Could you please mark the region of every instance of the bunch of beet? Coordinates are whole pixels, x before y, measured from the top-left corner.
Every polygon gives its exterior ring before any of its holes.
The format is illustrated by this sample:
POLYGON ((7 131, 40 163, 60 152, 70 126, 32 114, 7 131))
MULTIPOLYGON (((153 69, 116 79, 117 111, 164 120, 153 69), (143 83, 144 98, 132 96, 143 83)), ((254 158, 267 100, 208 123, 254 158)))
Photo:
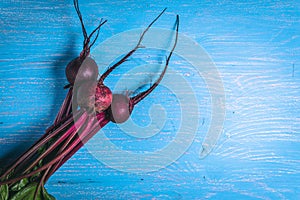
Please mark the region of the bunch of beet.
POLYGON ((135 47, 116 63, 110 67, 99 77, 98 67, 95 61, 89 56, 90 49, 97 39, 100 27, 107 22, 101 20, 98 27, 89 35, 87 35, 79 8, 78 1, 74 0, 74 5, 81 23, 84 38, 83 49, 79 56, 72 60, 66 67, 66 76, 69 83, 65 88, 68 88, 68 92, 52 126, 48 128, 43 136, 29 149, 23 154, 0 175, 0 200, 6 200, 10 199, 14 200, 23 199, 55 199, 52 195, 48 194, 44 185, 53 173, 62 165, 105 125, 111 121, 115 123, 123 123, 128 119, 135 105, 144 98, 156 88, 164 76, 177 41, 178 35, 179 18, 177 15, 176 24, 176 35, 175 42, 171 51, 166 59, 165 67, 155 83, 147 90, 133 97, 123 94, 112 94, 112 92, 104 83, 105 78, 137 50, 141 47, 141 43, 145 34, 152 25, 163 13, 165 9, 154 19, 141 35, 135 47))

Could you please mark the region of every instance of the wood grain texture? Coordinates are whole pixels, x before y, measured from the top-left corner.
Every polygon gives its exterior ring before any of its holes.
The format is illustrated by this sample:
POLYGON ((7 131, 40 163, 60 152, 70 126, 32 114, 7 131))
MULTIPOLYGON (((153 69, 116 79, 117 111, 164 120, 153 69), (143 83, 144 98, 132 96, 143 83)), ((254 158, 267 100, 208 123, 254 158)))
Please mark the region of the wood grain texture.
MULTIPOLYGON (((169 7, 166 13, 154 26, 171 30, 176 14, 180 14, 180 31, 200 44, 208 53, 220 71, 224 84, 226 96, 226 117, 222 135, 216 148, 204 159, 198 159, 202 140, 209 127, 211 118, 211 108, 210 95, 203 80, 185 60, 175 57, 170 67, 182 75, 194 88, 199 104, 199 128, 193 143, 184 155, 169 166, 154 172, 133 174, 116 170, 100 162, 90 154, 87 148, 83 148, 60 169, 53 176, 46 185, 47 190, 58 199, 300 199, 300 169, 300 113, 300 68, 300 5, 299 1, 195 1, 111 1, 83 0, 79 2, 88 32, 96 26, 100 17, 109 20, 102 29, 97 44, 114 35, 135 28, 144 28, 165 7, 169 7)), ((10 162, 42 135, 45 128, 51 124, 66 93, 62 88, 66 83, 64 72, 65 65, 80 52, 82 44, 81 28, 71 1, 31 1, 0 1, 0 46, 1 50, 0 61, 0 168, 10 162)), ((125 150, 139 152, 154 151, 163 147, 174 139, 180 123, 180 114, 178 101, 170 91, 161 87, 136 108, 133 118, 138 125, 145 126, 151 122, 148 111, 150 105, 160 104, 166 109, 167 121, 160 133, 149 139, 137 139, 125 134, 117 125, 109 124, 102 130, 114 144, 125 150)), ((142 51, 110 77, 106 84, 113 85, 132 64, 143 64, 157 59, 163 53, 142 51)), ((107 63, 103 63, 100 69, 105 69, 107 63)), ((143 77, 150 75, 142 72, 143 77)))

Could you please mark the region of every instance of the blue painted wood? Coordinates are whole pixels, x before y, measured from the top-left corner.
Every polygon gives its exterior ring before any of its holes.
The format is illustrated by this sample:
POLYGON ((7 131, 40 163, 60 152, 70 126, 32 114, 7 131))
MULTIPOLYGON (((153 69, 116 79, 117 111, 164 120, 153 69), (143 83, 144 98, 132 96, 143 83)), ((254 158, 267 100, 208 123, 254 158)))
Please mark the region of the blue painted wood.
MULTIPOLYGON (((80 2, 81 10, 89 32, 97 25, 100 16, 108 21, 101 31, 97 44, 116 34, 135 28, 144 28, 164 7, 168 7, 167 12, 155 26, 168 29, 172 28, 176 14, 180 15, 180 32, 193 39, 207 51, 219 70, 223 79, 226 96, 226 116, 222 135, 216 148, 204 159, 198 159, 202 140, 210 125, 210 97, 202 78, 194 74, 192 66, 184 65, 175 61, 171 67, 183 74, 191 74, 184 77, 192 84, 201 86, 195 87, 198 100, 201 122, 194 142, 183 156, 172 164, 158 171, 145 173, 129 173, 116 170, 100 162, 91 155, 87 148, 83 148, 58 171, 53 176, 46 185, 48 191, 59 199, 300 199, 299 189, 300 171, 299 154, 300 128, 299 124, 300 86, 299 54, 300 36, 300 1, 213 1, 183 1, 179 2, 161 1, 103 1, 89 0, 80 2)), ((0 166, 5 166, 43 134, 44 129, 51 124, 66 93, 62 88, 66 82, 64 75, 64 66, 80 52, 82 43, 81 28, 71 1, 15 1, 1 1, 0 14, 1 23, 0 40, 1 55, 0 60, 0 146, 0 166)), ((132 138, 125 134, 114 124, 107 125, 102 131, 118 146, 131 151, 153 151, 169 143, 176 135, 178 106, 173 106, 174 99, 161 87, 135 110, 135 120, 141 125, 149 123, 148 106, 157 102, 166 107, 168 120, 160 135, 146 140, 132 138)), ((116 82, 121 76, 121 70, 111 77, 108 83, 116 82)), ((145 55, 141 52, 138 61, 145 55)))

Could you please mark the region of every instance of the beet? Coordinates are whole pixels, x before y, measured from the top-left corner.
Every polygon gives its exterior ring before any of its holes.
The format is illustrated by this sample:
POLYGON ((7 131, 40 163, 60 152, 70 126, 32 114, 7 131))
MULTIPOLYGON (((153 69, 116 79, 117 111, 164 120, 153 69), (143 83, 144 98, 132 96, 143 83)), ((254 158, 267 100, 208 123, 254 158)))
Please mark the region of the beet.
POLYGON ((96 63, 92 58, 88 57, 86 57, 83 61, 81 57, 76 57, 78 58, 73 59, 67 66, 65 71, 68 82, 72 85, 74 85, 75 81, 81 82, 86 81, 96 81, 98 76, 99 70, 98 72, 98 67, 96 63))
POLYGON ((126 121, 130 116, 131 113, 130 108, 130 99, 128 96, 121 94, 113 94, 113 99, 110 107, 108 110, 108 115, 111 121, 115 123, 122 123, 126 121))
POLYGON ((97 112, 101 112, 105 110, 111 105, 113 97, 111 90, 106 86, 102 84, 98 83, 96 88, 95 95, 95 111, 97 112))
POLYGON ((89 111, 92 111, 101 112, 107 109, 110 105, 112 101, 112 93, 110 89, 106 86, 95 81, 86 81, 88 82, 84 82, 78 87, 77 94, 77 102, 80 107, 89 111))

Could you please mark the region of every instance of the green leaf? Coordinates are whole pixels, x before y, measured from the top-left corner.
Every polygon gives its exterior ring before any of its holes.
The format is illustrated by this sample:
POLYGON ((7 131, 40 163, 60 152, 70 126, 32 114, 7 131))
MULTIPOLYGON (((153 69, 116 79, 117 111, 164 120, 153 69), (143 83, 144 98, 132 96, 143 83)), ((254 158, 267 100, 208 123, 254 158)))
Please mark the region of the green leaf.
POLYGON ((43 163, 43 162, 42 158, 38 163, 38 166, 41 167, 43 163))
MULTIPOLYGON (((31 184, 30 184, 25 187, 14 195, 10 200, 30 200, 34 199, 34 197, 35 191, 37 187, 37 183, 33 183, 31 184)), ((39 199, 38 197, 37 200, 39 199)))
POLYGON ((8 186, 7 184, 3 184, 5 185, 1 185, 0 188, 0 200, 8 200, 9 193, 8 186))
POLYGON ((56 200, 55 197, 49 194, 43 186, 43 192, 44 200, 56 200))
POLYGON ((18 182, 14 184, 11 188, 12 191, 18 191, 25 187, 28 183, 28 181, 29 183, 28 178, 24 178, 22 179, 18 182))
MULTIPOLYGON (((30 200, 34 199, 35 192, 38 186, 38 183, 33 183, 29 184, 21 190, 14 195, 10 200, 30 200)), ((54 199, 56 198, 49 194, 48 193, 44 187, 43 185, 38 192, 37 197, 36 195, 36 200, 56 200, 54 199)), ((4 199, 7 200, 9 199, 4 199)), ((2 200, 1 198, 0 200, 2 200)))

